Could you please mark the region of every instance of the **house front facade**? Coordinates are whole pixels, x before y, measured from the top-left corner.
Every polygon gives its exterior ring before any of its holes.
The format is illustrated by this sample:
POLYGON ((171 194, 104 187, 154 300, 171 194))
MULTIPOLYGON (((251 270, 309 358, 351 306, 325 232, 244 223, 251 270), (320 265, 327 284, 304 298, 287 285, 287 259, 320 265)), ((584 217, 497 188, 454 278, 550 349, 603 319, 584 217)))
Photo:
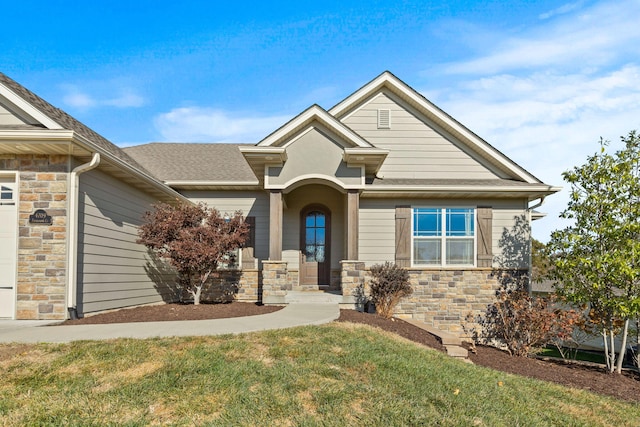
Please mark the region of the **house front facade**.
POLYGON ((249 241, 239 252, 238 266, 221 272, 216 286, 232 286, 236 299, 283 305, 320 291, 331 292, 344 307, 357 307, 369 279, 368 267, 389 261, 409 269, 414 294, 401 302, 395 315, 421 320, 445 330, 457 331, 466 313, 483 310, 501 285, 497 271, 528 272, 532 209, 557 190, 537 179, 390 73, 386 71, 328 111, 315 104, 254 145, 150 143, 122 150, 4 76, 0 81, 0 177, 4 192, 0 215, 6 215, 1 244, 17 248, 0 265, 16 274, 2 287, 5 318, 56 318, 175 298, 172 273, 135 241, 141 214, 157 201, 203 202, 223 212, 242 210, 252 228, 249 241), (49 223, 28 220, 39 210, 52 219, 49 223))

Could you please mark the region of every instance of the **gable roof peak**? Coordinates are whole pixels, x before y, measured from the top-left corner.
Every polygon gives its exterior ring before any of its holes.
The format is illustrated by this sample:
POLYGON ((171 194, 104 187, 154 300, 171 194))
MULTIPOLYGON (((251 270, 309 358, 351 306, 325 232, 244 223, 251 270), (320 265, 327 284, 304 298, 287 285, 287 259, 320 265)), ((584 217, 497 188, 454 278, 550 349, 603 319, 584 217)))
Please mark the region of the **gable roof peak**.
POLYGON ((287 140, 300 131, 306 128, 315 121, 329 129, 341 137, 355 147, 368 148, 374 147, 359 135, 343 123, 338 120, 326 110, 317 104, 313 104, 301 113, 293 118, 261 141, 255 146, 260 147, 274 147, 279 146, 282 142, 287 140))
POLYGON ((484 158, 504 171, 515 179, 530 183, 540 183, 541 181, 455 119, 389 71, 385 71, 330 109, 329 113, 338 120, 342 120, 374 96, 384 89, 389 91, 403 102, 407 104, 423 117, 484 158))

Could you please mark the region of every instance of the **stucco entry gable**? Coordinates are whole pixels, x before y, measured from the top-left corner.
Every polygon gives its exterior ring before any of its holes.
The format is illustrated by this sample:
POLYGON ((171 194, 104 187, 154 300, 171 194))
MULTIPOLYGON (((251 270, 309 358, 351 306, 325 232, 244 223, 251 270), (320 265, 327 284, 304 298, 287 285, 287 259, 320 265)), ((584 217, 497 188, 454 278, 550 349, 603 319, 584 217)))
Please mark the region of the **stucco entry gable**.
POLYGON ((364 166, 350 166, 343 160, 345 144, 340 139, 317 127, 310 127, 286 145, 287 161, 281 166, 268 166, 265 175, 265 189, 278 189, 288 192, 301 185, 323 181, 339 190, 364 188, 364 166))

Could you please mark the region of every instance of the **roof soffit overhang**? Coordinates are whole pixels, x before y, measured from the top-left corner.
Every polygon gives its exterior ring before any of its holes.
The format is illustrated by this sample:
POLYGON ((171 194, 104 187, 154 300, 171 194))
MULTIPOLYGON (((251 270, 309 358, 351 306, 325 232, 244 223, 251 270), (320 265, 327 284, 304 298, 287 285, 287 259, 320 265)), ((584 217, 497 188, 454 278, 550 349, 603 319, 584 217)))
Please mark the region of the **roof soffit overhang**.
POLYGON ((453 185, 429 185, 425 186, 415 185, 396 185, 392 186, 374 185, 367 185, 362 192, 362 197, 383 198, 395 197, 418 198, 499 198, 501 199, 510 198, 526 199, 529 201, 540 199, 559 192, 562 188, 541 184, 537 185, 536 184, 524 186, 520 185, 488 186, 483 185, 477 186, 453 185))
POLYGON ((46 129, 22 130, 0 129, 0 152, 21 155, 41 154, 46 155, 67 155, 78 158, 82 161, 90 159, 92 153, 100 153, 102 160, 99 167, 100 168, 138 188, 147 191, 164 200, 176 200, 189 201, 173 189, 151 176, 127 164, 82 136, 71 130, 61 129, 52 130, 46 129))
POLYGON ((90 152, 74 144, 75 133, 73 131, 64 129, 55 129, 53 130, 40 128, 22 129, 15 129, 5 128, 0 130, 0 152, 8 154, 27 155, 61 155, 84 156, 91 156, 90 152))
POLYGON ((348 167, 364 166, 366 175, 376 175, 390 151, 374 148, 345 148, 343 152, 343 159, 348 167))
POLYGON ((541 183, 541 181, 531 174, 456 120, 398 78, 388 71, 387 70, 333 107, 328 112, 337 119, 341 120, 373 96, 382 91, 386 90, 398 97, 425 117, 434 123, 457 140, 466 145, 470 149, 515 179, 530 183, 541 183))

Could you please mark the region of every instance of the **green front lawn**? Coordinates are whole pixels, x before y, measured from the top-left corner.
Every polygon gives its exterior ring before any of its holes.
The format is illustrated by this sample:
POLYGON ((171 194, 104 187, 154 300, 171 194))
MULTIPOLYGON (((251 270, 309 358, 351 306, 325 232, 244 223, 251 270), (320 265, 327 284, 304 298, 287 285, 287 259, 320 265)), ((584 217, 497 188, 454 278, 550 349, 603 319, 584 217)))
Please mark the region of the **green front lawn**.
POLYGON ((0 361, 0 424, 5 425, 247 425, 297 425, 320 426, 367 425, 380 426, 407 425, 519 426, 578 425, 635 425, 640 416, 638 405, 466 364, 449 358, 443 354, 364 326, 336 323, 325 326, 309 327, 234 336, 74 343, 62 345, 38 345, 21 347, 19 353, 0 361))

